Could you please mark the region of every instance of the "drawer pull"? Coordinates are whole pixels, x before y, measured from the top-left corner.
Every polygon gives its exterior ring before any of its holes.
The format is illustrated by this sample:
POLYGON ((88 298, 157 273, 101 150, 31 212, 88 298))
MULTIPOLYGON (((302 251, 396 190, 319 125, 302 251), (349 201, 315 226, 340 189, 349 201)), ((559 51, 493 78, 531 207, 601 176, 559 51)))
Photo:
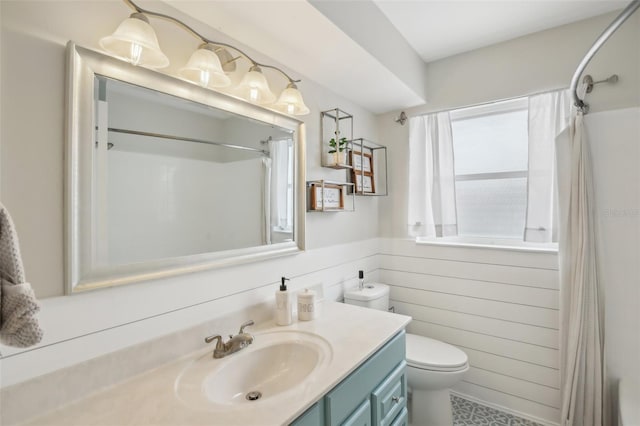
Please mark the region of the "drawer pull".
POLYGON ((392 399, 393 402, 395 403, 399 403, 400 399, 401 398, 397 396, 393 396, 392 399))

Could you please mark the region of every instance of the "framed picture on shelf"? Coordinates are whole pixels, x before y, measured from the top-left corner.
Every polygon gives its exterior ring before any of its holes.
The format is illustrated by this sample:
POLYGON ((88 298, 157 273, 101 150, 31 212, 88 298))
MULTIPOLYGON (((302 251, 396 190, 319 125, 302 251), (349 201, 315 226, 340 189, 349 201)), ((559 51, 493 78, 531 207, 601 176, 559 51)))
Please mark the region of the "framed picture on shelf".
POLYGON ((330 184, 324 184, 324 189, 322 184, 318 183, 313 183, 310 187, 311 191, 310 200, 310 210, 344 210, 344 187, 340 185, 330 184))
POLYGON ((371 154, 363 153, 356 151, 351 151, 350 153, 351 159, 351 163, 354 171, 362 171, 365 173, 369 173, 373 174, 373 159, 371 154))
POLYGON ((353 171, 352 176, 353 174, 353 182, 355 185, 355 193, 375 193, 375 186, 374 177, 372 173, 364 173, 353 171))

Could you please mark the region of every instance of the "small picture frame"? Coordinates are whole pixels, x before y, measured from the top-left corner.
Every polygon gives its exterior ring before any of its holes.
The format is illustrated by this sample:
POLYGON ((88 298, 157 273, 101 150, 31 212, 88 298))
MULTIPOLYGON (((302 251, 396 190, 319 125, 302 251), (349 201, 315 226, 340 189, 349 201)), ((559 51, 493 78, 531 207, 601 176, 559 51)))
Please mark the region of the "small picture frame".
POLYGON ((375 184, 374 179, 372 174, 366 172, 363 176, 360 172, 354 172, 355 180, 354 178, 355 189, 356 193, 375 193, 375 184))
POLYGON ((351 162, 354 171, 361 171, 365 173, 369 173, 373 174, 373 159, 371 154, 363 153, 356 151, 351 151, 350 154, 351 158, 351 162))
POLYGON ((354 188, 355 192, 360 194, 367 193, 375 193, 375 185, 373 161, 373 155, 368 153, 363 153, 356 151, 350 151, 351 158, 352 170, 352 181, 354 184, 354 188))
POLYGON ((310 210, 344 210, 344 200, 345 196, 344 191, 344 187, 340 185, 330 184, 324 184, 324 188, 321 183, 314 183, 310 185, 311 192, 310 197, 310 210))

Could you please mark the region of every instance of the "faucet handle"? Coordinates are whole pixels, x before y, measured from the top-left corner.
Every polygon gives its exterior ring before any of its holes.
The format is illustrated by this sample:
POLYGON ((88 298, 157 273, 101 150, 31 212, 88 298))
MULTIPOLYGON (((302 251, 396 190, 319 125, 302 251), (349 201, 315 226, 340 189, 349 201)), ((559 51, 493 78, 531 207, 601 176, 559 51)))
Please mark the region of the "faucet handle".
POLYGON ((244 328, 249 326, 253 326, 255 324, 253 320, 248 320, 248 321, 242 324, 240 328, 239 333, 240 334, 244 333, 244 328))

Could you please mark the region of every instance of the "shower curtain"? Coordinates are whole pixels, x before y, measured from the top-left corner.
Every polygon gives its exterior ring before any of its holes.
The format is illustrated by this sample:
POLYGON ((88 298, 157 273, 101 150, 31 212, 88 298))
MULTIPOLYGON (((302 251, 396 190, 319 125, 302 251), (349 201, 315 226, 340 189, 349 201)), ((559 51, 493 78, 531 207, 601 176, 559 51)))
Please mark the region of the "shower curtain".
POLYGON ((582 113, 578 111, 572 118, 569 127, 556 138, 559 208, 559 242, 561 317, 561 381, 562 393, 561 426, 598 426, 607 424, 607 404, 604 350, 604 306, 598 278, 596 240, 596 234, 593 211, 592 173, 582 113))

